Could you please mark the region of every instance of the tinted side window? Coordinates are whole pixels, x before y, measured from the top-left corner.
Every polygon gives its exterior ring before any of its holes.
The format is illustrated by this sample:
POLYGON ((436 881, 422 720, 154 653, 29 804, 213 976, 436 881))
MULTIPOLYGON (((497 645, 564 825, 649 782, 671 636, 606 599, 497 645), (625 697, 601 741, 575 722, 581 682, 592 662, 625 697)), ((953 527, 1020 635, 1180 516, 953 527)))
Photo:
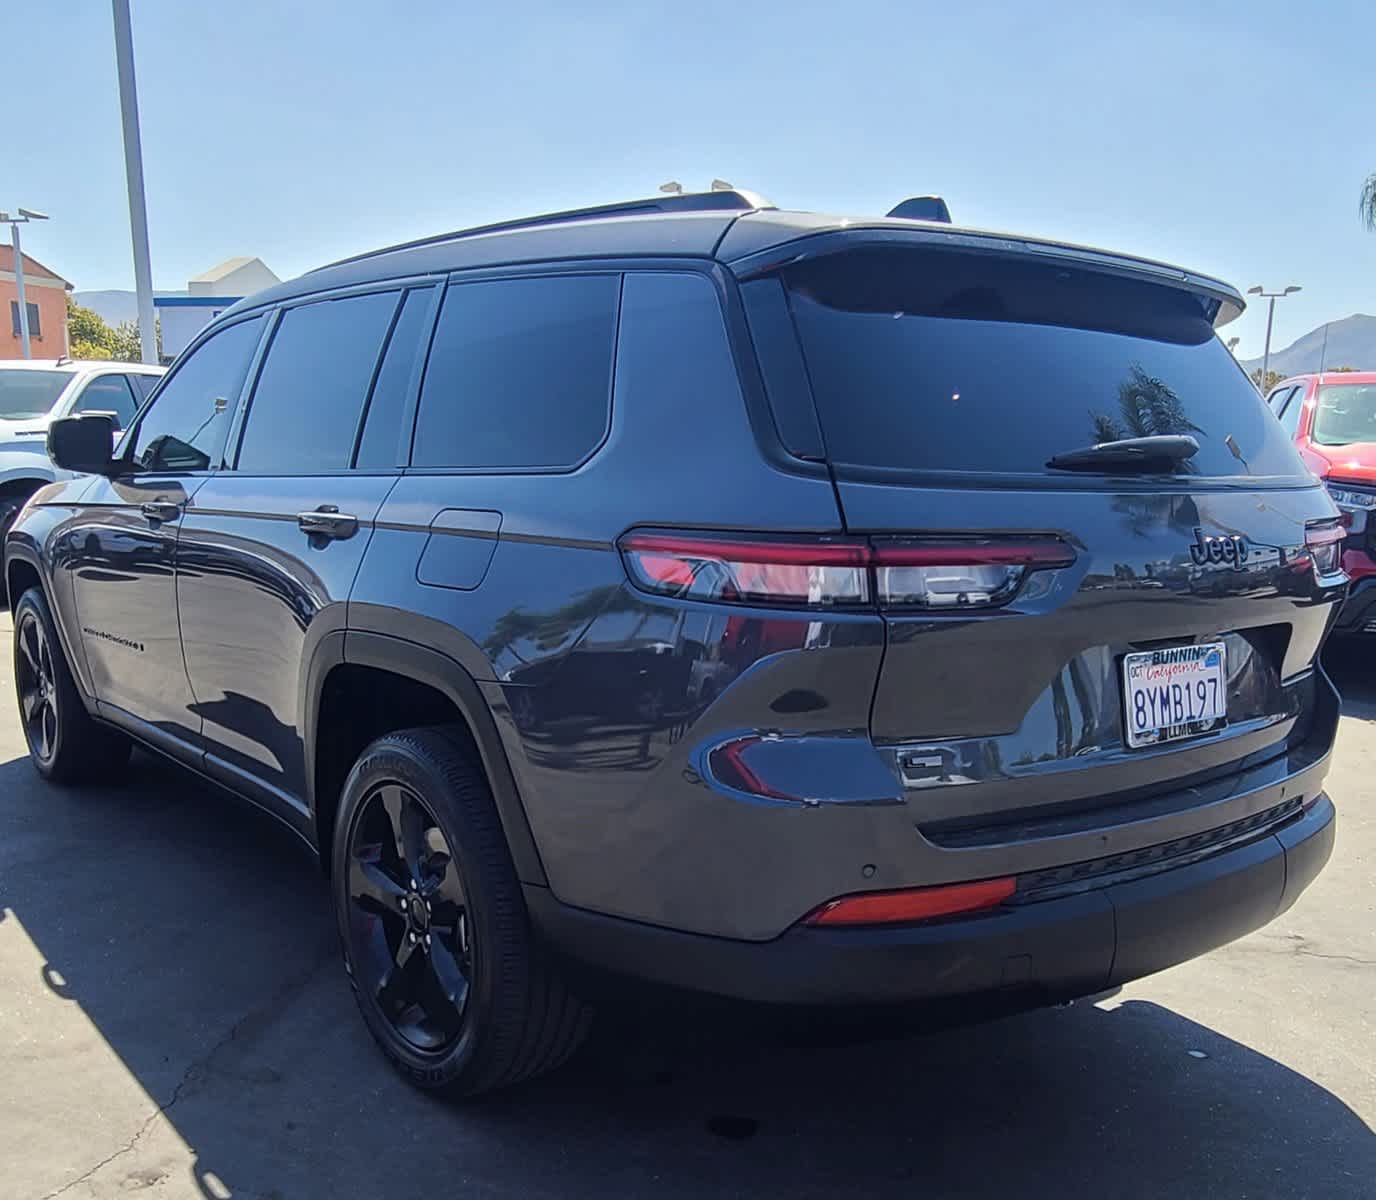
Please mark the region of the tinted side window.
POLYGON ((1281 414, 1286 401, 1296 389, 1292 386, 1278 389, 1267 398, 1267 404, 1277 415, 1281 414))
POLYGON ((1293 390, 1284 407, 1280 412, 1280 422, 1287 435, 1292 438, 1296 435, 1303 406, 1305 387, 1300 387, 1293 390))
POLYGON ((412 462, 419 467, 554 468, 575 465, 601 442, 609 422, 612 366, 620 283, 616 274, 513 279, 452 285, 447 290, 433 340, 420 401, 412 462))
POLYGON ((239 471, 254 473, 307 473, 344 469, 349 466, 364 405, 381 349, 399 298, 396 291, 315 302, 285 311, 276 330, 252 394, 236 466, 239 471))
POLYGON ((433 288, 409 290, 393 327, 368 406, 356 464, 361 469, 386 469, 395 467, 403 408, 423 329, 430 311, 433 288))
POLYGON ((239 395, 265 320, 260 316, 226 327, 209 337, 181 361, 139 423, 128 449, 128 455, 142 470, 159 471, 203 470, 218 464, 239 395))
POLYGON ((135 373, 128 376, 136 391, 136 399, 140 404, 146 400, 162 377, 154 374, 135 373))
POLYGON ((72 413, 107 412, 115 414, 115 428, 121 430, 129 427, 138 406, 125 375, 119 374, 110 374, 95 378, 86 385, 73 408, 72 413))

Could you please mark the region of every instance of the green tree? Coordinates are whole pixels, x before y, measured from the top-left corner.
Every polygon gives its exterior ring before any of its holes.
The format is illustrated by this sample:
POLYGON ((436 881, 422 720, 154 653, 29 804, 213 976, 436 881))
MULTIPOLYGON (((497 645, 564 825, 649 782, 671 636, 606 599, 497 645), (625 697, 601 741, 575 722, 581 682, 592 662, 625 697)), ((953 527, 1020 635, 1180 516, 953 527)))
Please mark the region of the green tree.
POLYGON ((95 311, 77 304, 68 294, 67 308, 69 352, 74 359, 111 359, 115 357, 115 333, 95 311))
MULTIPOLYGON (((76 304, 69 295, 67 299, 69 346, 72 358, 135 362, 141 361, 141 346, 138 322, 126 321, 112 328, 93 310, 76 304)), ((158 354, 162 354, 160 321, 155 317, 158 354)))
POLYGON ((1362 220, 1369 230, 1376 231, 1376 172, 1368 176, 1362 189, 1359 201, 1359 212, 1362 220))
POLYGON ((1262 371, 1259 367, 1250 373, 1252 381, 1264 395, 1268 395, 1271 391, 1285 376, 1274 370, 1267 370, 1264 381, 1262 377, 1262 371))

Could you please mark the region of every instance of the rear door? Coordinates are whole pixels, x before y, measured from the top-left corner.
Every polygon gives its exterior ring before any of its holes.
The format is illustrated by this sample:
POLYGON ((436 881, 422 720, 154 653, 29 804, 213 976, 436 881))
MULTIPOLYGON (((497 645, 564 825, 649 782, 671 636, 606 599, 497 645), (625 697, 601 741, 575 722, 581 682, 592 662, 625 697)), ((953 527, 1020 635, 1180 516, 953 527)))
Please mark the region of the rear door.
POLYGON ((1317 574, 1306 537, 1329 537, 1334 508, 1211 327, 1208 299, 1179 287, 1034 257, 888 247, 839 253, 795 264, 783 277, 847 527, 872 536, 889 639, 872 711, 872 735, 892 749, 920 829, 931 837, 1007 836, 1007 825, 1159 791, 1278 752, 1303 738, 1316 706, 1315 657, 1344 581, 1340 571, 1317 574), (1142 437, 1194 438, 1197 453, 1128 470, 1116 463, 1087 470, 1050 466, 1053 457, 1094 444, 1142 437))
POLYGON ((301 302, 278 313, 237 434, 231 437, 230 466, 200 489, 186 511, 177 559, 177 587, 186 669, 206 741, 206 769, 304 826, 307 794, 301 709, 303 673, 321 639, 344 628, 347 599, 383 499, 396 481, 403 407, 423 327, 428 329, 431 289, 390 285, 380 290, 301 302))

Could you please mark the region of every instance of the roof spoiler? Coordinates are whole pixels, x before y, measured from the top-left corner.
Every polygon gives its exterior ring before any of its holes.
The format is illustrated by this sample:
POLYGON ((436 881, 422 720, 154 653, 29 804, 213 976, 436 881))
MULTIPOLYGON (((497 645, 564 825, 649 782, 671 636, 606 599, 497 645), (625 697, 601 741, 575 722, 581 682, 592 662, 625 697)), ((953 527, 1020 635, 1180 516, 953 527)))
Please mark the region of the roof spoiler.
POLYGON ((902 201, 887 213, 887 217, 937 222, 950 224, 952 219, 949 208, 942 197, 935 195, 909 197, 902 201))

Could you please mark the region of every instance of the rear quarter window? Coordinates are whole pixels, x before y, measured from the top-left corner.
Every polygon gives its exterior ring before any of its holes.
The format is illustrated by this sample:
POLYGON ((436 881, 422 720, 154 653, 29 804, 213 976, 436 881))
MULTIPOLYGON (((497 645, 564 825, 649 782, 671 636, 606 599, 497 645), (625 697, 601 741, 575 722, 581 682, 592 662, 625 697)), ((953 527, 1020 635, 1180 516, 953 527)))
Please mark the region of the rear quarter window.
POLYGON ((1176 472, 1193 477, 1305 477, 1297 454, 1263 401, 1218 338, 1196 297, 1174 288, 1046 263, 939 251, 884 250, 848 252, 797 265, 784 275, 830 458, 839 466, 927 472, 1066 477, 1045 465, 1053 455, 1099 442, 1163 434, 1191 434, 1201 449, 1176 472))
POLYGON ((593 274, 520 278, 451 284, 446 291, 430 349, 413 442, 412 465, 423 468, 556 469, 577 465, 600 444, 609 426, 613 360, 620 292, 620 276, 593 274))

